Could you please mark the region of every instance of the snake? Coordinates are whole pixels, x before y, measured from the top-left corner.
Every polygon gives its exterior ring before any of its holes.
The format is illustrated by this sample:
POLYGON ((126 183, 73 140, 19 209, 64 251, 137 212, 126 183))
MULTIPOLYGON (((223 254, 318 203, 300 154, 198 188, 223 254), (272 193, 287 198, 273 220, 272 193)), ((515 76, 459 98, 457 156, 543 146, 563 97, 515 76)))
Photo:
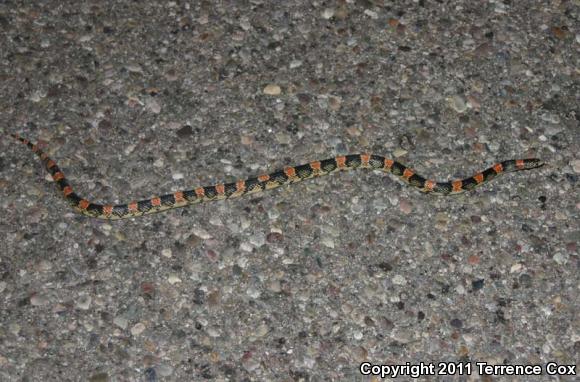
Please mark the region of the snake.
POLYGON ((472 190, 505 173, 533 169, 543 166, 544 162, 537 158, 505 160, 497 163, 486 169, 466 179, 442 182, 426 179, 410 168, 394 160, 378 155, 368 153, 345 155, 295 166, 288 166, 274 172, 230 183, 223 183, 175 192, 138 201, 115 205, 94 203, 80 196, 76 193, 57 164, 36 144, 17 134, 10 135, 24 144, 37 155, 61 192, 65 200, 79 213, 87 217, 109 220, 115 220, 141 216, 206 202, 234 198, 257 193, 340 171, 358 169, 377 170, 395 175, 405 183, 424 193, 443 195, 453 195, 472 190))

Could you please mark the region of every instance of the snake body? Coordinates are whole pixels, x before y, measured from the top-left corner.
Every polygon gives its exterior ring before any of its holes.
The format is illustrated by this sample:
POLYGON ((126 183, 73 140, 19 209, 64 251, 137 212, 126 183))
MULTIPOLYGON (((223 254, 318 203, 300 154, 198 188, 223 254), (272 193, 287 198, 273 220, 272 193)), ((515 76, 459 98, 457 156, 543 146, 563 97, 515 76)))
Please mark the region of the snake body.
POLYGON ((101 219, 114 220, 140 216, 205 202, 234 198, 267 190, 340 171, 360 168, 383 171, 393 174, 409 185, 415 187, 421 192, 444 195, 450 195, 472 190, 504 173, 531 169, 541 167, 544 163, 537 158, 510 160, 500 162, 466 179, 447 182, 439 182, 426 179, 399 162, 375 154, 358 154, 339 156, 292 167, 288 167, 274 172, 230 183, 224 183, 176 192, 139 201, 116 205, 107 204, 103 205, 91 202, 76 194, 64 174, 54 161, 34 143, 16 134, 10 134, 15 138, 30 148, 40 159, 67 201, 75 210, 83 215, 101 219))

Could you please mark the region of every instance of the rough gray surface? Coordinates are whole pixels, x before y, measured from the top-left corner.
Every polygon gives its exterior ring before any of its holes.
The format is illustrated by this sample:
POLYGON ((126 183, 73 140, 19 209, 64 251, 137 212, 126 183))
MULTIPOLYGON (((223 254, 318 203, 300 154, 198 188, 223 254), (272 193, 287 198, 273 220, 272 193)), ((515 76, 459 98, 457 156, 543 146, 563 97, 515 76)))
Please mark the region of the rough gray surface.
MULTIPOLYGON (((470 194, 446 198, 425 196, 384 175, 361 172, 339 174, 244 199, 214 203, 114 224, 76 216, 59 196, 35 157, 24 147, 4 137, 0 159, 0 305, 0 381, 269 380, 291 381, 360 380, 359 363, 394 364, 449 361, 500 364, 574 364, 580 355, 578 252, 579 228, 579 1, 292 1, 146 2, 6 1, 0 2, 0 127, 3 137, 15 131, 40 142, 61 166, 79 193, 99 201, 120 202, 245 176, 348 152, 371 151, 395 156, 423 174, 440 179, 470 175, 497 160, 538 155, 550 164, 539 170, 506 176, 470 194)), ((474 375, 448 379, 480 380, 474 375)))

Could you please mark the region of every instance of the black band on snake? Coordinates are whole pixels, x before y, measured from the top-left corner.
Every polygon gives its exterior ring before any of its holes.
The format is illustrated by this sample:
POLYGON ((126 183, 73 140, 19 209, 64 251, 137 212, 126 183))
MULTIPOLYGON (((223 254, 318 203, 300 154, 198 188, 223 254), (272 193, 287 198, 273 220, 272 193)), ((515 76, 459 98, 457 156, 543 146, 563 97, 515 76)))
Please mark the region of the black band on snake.
POLYGON ((370 154, 357 154, 341 156, 283 169, 275 172, 231 183, 224 183, 187 190, 139 201, 116 205, 102 205, 91 202, 76 194, 60 169, 52 159, 35 144, 16 134, 10 134, 37 154, 61 191, 64 197, 75 210, 86 216, 102 219, 113 220, 140 216, 205 202, 239 197, 271 189, 339 171, 359 168, 377 170, 394 174, 406 183, 422 192, 443 195, 450 195, 472 190, 504 173, 531 169, 541 167, 544 163, 538 159, 519 159, 500 162, 485 170, 465 179, 448 182, 439 182, 428 180, 417 174, 411 169, 400 163, 382 156, 370 154))

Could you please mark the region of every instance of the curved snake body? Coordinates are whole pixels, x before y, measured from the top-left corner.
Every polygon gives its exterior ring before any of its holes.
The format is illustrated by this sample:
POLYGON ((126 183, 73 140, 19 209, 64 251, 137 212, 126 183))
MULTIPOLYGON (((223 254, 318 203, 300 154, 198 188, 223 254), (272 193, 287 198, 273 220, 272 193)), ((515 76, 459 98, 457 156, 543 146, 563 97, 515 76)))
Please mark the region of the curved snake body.
POLYGON ((37 154, 61 191, 64 197, 75 210, 86 216, 102 219, 114 220, 140 216, 205 202, 239 197, 271 189, 339 171, 359 168, 384 171, 392 174, 422 192, 443 195, 450 195, 472 190, 504 173, 537 168, 544 164, 540 159, 527 159, 507 160, 499 163, 466 179, 447 182, 439 182, 427 179, 417 174, 411 169, 400 163, 382 156, 370 154, 357 154, 341 156, 282 169, 271 173, 231 183, 224 183, 176 192, 139 201, 116 205, 103 205, 91 202, 76 194, 63 173, 54 161, 35 144, 16 134, 10 134, 37 154))

